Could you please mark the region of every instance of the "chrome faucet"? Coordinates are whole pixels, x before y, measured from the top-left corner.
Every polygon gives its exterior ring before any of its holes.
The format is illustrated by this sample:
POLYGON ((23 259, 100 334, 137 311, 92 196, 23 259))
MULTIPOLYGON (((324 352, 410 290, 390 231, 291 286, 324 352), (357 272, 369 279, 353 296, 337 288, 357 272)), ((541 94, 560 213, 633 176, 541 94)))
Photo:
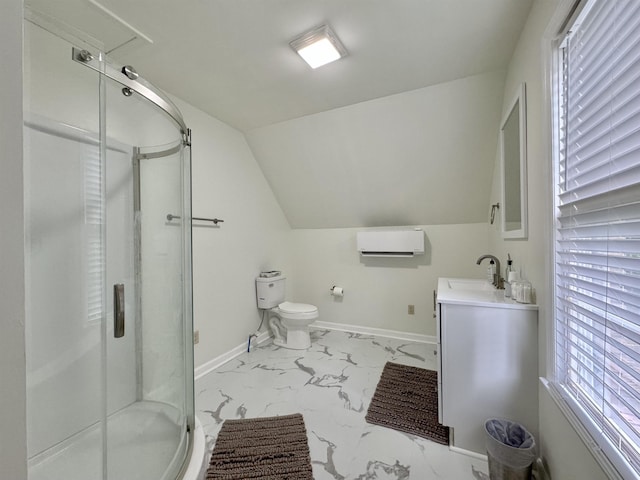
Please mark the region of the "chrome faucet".
POLYGON ((477 263, 479 266, 483 260, 488 258, 494 261, 496 265, 496 272, 493 276, 493 285, 498 289, 504 289, 504 278, 501 277, 501 271, 500 262, 498 258, 494 256, 489 254, 485 254, 478 258, 477 263))

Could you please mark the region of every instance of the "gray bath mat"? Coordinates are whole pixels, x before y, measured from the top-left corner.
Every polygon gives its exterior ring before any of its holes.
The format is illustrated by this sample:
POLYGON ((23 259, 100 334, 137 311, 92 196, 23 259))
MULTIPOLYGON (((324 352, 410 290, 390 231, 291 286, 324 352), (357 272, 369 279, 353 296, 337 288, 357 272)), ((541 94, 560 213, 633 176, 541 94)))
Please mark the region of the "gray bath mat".
POLYGON ((449 428, 438 423, 438 405, 437 372, 429 370, 387 362, 384 368, 365 418, 368 423, 376 424, 426 438, 445 445, 449 445, 449 428))
POLYGON ((246 480, 252 479, 269 480, 313 480, 306 430, 302 414, 294 414, 284 416, 234 420, 226 420, 219 433, 215 445, 206 477, 207 480, 246 480))

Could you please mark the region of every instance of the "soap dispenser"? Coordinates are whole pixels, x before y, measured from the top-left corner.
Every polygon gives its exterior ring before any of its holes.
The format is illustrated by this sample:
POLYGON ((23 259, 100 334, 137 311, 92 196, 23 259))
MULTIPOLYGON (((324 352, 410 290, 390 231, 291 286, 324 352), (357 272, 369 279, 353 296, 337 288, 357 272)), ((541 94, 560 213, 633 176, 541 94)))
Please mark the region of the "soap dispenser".
POLYGON ((493 259, 491 259, 488 267, 487 268, 487 281, 493 284, 495 280, 494 276, 496 272, 496 268, 495 263, 493 259))
POLYGON ((512 259, 510 258, 510 254, 508 254, 507 266, 505 272, 505 285, 504 294, 505 298, 509 298, 512 296, 512 292, 511 281, 513 281, 513 275, 509 275, 513 272, 512 259))

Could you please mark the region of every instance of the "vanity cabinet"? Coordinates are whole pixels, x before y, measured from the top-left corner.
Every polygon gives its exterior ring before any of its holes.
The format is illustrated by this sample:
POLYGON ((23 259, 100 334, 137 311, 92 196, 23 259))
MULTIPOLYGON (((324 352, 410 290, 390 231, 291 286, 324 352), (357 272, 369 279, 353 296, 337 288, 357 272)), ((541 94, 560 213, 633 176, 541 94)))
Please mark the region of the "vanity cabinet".
POLYGON ((484 423, 488 418, 506 418, 522 424, 537 438, 538 412, 538 382, 537 327, 538 309, 536 305, 522 305, 504 297, 504 292, 486 287, 487 283, 482 280, 473 281, 479 284, 464 284, 469 280, 451 279, 439 279, 436 310, 438 347, 439 422, 452 428, 451 446, 486 455, 484 423))

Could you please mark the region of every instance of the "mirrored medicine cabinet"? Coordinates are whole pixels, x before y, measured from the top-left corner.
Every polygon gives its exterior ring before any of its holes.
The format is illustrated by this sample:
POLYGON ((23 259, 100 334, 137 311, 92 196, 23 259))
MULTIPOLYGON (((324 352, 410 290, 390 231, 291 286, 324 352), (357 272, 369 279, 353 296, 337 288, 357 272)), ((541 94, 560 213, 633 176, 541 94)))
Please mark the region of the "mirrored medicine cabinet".
POLYGON ((527 186, 526 131, 526 93, 525 84, 522 82, 513 98, 508 105, 508 109, 501 123, 500 132, 501 199, 500 207, 502 235, 504 239, 527 239, 527 186))

